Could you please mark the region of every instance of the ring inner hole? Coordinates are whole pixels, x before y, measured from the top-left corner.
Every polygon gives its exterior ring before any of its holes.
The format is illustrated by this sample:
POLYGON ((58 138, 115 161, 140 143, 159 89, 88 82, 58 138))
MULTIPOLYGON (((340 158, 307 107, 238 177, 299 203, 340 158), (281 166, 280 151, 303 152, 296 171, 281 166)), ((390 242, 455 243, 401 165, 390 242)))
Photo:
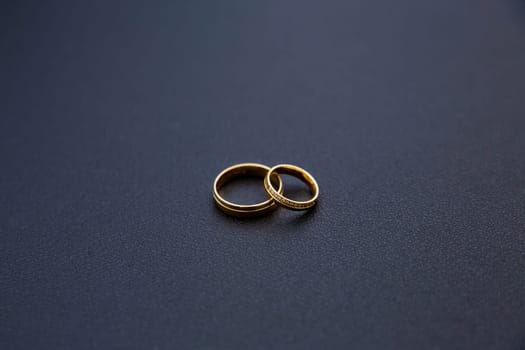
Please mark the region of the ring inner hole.
POLYGON ((308 185, 302 180, 294 176, 289 175, 285 174, 279 174, 283 182, 284 190, 284 196, 290 199, 298 201, 306 201, 312 198, 312 193, 308 185))
POLYGON ((269 198, 264 188, 263 178, 259 176, 247 175, 248 174, 242 176, 233 178, 223 185, 220 190, 221 196, 228 201, 238 204, 247 205, 263 202, 269 198))

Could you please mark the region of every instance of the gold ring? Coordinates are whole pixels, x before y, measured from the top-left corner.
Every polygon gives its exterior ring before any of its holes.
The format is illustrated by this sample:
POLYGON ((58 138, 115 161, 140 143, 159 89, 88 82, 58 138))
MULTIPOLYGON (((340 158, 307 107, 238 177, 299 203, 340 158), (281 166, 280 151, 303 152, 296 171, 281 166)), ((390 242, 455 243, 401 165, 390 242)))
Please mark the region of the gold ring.
MULTIPOLYGON (((252 176, 259 176, 265 178, 271 168, 264 165, 255 163, 242 163, 227 168, 220 173, 215 179, 213 187, 213 197, 218 207, 227 214, 238 217, 250 217, 263 214, 275 209, 277 206, 276 202, 270 196, 266 201, 249 205, 243 205, 230 202, 225 199, 220 195, 219 191, 223 186, 225 184, 233 179, 247 175, 252 176)), ((282 194, 282 180, 276 173, 271 178, 272 182, 276 183, 279 188, 275 191, 282 194)))
POLYGON ((283 206, 292 210, 305 210, 314 206, 315 205, 319 195, 319 188, 315 179, 305 170, 297 166, 286 164, 281 164, 275 166, 269 170, 265 177, 264 184, 266 190, 271 197, 278 203, 283 206), (276 190, 270 180, 273 175, 277 173, 291 175, 297 177, 307 183, 312 193, 312 198, 306 201, 297 201, 289 199, 282 194, 282 191, 276 190))

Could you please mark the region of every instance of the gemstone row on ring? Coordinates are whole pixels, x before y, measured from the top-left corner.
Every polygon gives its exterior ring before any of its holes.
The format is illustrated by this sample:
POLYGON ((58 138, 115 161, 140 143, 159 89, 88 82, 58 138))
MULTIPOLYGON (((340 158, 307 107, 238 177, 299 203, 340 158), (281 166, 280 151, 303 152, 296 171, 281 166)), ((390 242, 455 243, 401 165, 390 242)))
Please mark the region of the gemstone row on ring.
POLYGON ((266 189, 272 196, 277 202, 288 207, 304 209, 308 208, 313 205, 309 203, 307 203, 293 202, 278 193, 270 186, 265 182, 265 187, 266 189))

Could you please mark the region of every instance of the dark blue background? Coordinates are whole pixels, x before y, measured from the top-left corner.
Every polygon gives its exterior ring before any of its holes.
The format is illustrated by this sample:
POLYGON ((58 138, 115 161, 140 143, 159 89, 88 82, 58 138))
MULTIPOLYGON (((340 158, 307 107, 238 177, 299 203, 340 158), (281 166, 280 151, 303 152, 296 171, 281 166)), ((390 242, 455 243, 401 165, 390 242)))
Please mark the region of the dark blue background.
POLYGON ((0 194, 0 349, 67 349, 102 348, 129 349, 321 349, 521 349, 525 348, 525 2, 516 0, 238 1, 167 2, 53 1, 2 3, 0 13, 0 194), (228 165, 249 161, 271 165, 284 162, 301 165, 315 175, 321 187, 321 204, 305 216, 283 210, 260 220, 240 221, 220 214, 212 204, 211 185, 216 174, 228 165))

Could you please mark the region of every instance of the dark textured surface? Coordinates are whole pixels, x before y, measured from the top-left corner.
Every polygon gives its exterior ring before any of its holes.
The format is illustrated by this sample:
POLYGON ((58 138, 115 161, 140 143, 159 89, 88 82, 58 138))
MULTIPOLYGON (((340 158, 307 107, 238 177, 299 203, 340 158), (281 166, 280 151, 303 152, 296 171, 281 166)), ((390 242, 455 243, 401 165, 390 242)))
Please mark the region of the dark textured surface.
POLYGON ((525 349, 525 5, 524 1, 455 0, 239 2, 104 2, 19 2, 1 5, 0 108, 0 349, 67 349, 102 348, 133 349, 319 349, 525 349), (212 203, 211 184, 216 174, 226 166, 243 161, 299 164, 316 176, 321 188, 321 202, 315 211, 301 216, 284 210, 256 221, 239 221, 220 214, 212 203))

